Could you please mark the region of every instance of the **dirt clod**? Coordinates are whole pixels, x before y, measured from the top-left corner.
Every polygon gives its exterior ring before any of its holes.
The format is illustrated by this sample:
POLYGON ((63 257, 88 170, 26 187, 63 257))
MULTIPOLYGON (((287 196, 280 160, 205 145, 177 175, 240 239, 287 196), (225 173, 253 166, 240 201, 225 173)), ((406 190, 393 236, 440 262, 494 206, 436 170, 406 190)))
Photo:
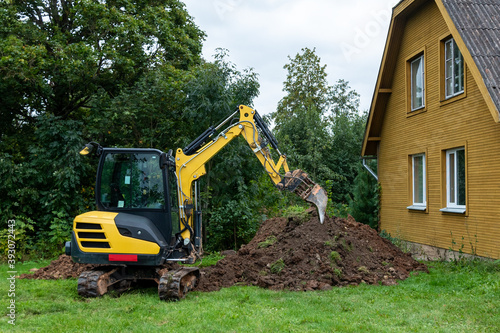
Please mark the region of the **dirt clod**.
MULTIPOLYGON (((251 242, 243 246, 237 251, 224 251, 225 257, 214 266, 201 268, 202 279, 195 290, 204 291, 214 291, 237 284, 242 285, 252 285, 275 290, 294 290, 298 291, 327 290, 335 286, 357 285, 362 283, 371 284, 394 285, 397 281, 406 279, 412 271, 427 271, 427 267, 413 259, 410 254, 406 254, 387 240, 379 236, 375 230, 366 225, 357 222, 351 217, 344 219, 333 217, 326 217, 324 223, 320 225, 316 211, 309 210, 309 219, 297 218, 273 218, 264 222, 251 242)), ((31 274, 22 274, 20 278, 45 279, 59 279, 78 277, 80 273, 98 265, 86 265, 74 263, 69 256, 63 255, 46 267, 41 268, 31 274)))

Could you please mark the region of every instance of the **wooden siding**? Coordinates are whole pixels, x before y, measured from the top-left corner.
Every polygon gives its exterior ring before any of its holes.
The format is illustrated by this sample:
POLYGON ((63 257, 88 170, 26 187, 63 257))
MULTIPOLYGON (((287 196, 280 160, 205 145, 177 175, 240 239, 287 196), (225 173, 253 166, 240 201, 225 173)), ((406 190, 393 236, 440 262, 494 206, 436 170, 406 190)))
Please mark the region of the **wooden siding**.
POLYGON ((380 217, 382 230, 390 232, 392 236, 414 242, 448 249, 452 249, 500 259, 500 125, 495 122, 470 71, 466 69, 466 90, 465 97, 445 102, 441 102, 441 79, 440 50, 442 38, 450 33, 444 20, 434 2, 429 2, 407 18, 391 85, 392 92, 388 100, 381 130, 378 156, 379 160, 379 180, 382 188, 380 217), (444 150, 461 146, 466 146, 467 197, 466 214, 443 213, 439 210, 445 207, 444 180, 444 150), (423 48, 425 53, 425 111, 412 114, 407 111, 407 82, 406 59, 423 48), (409 155, 426 152, 427 190, 427 208, 425 212, 406 209, 411 204, 410 187, 411 167, 408 162, 409 155))

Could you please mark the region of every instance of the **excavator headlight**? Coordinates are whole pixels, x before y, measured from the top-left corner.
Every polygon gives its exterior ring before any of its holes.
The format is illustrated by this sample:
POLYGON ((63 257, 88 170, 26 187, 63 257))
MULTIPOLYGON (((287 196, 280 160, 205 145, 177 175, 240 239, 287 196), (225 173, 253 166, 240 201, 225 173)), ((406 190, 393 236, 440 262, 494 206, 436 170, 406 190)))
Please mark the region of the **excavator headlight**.
POLYGON ((71 255, 71 241, 67 241, 65 244, 65 254, 69 256, 71 255))

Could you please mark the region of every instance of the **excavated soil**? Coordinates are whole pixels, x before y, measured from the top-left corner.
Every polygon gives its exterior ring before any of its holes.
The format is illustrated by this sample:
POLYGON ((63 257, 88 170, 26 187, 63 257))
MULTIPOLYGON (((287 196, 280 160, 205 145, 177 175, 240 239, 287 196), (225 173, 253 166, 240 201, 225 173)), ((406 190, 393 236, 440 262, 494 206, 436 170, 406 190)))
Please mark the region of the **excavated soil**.
POLYGON ((309 215, 305 220, 300 218, 276 218, 265 221, 251 242, 232 254, 228 255, 214 266, 203 269, 200 283, 196 290, 213 291, 236 284, 254 285, 275 290, 325 290, 335 286, 357 285, 361 283, 390 285, 397 284, 397 280, 405 280, 413 270, 428 272, 427 267, 413 259, 410 254, 406 254, 387 240, 379 236, 375 230, 366 225, 357 222, 351 217, 347 219, 326 217, 324 224, 320 224, 315 211, 309 210, 309 215))
MULTIPOLYGON (((326 217, 324 224, 320 224, 316 212, 310 209, 307 215, 302 217, 269 219, 263 223, 253 240, 238 251, 226 251, 226 256, 215 265, 201 269, 202 278, 196 290, 203 291, 214 291, 234 285, 252 285, 275 290, 325 290, 336 286, 357 285, 361 283, 391 285, 407 278, 413 270, 427 272, 426 266, 414 260, 410 254, 406 254, 387 240, 379 236, 375 230, 366 225, 356 222, 351 216, 348 220, 334 217, 326 217)), ((70 257, 62 255, 59 259, 31 274, 22 274, 20 278, 43 279, 53 279, 78 277, 81 272, 96 266, 73 263, 70 257)))
POLYGON ((24 279, 57 279, 78 278, 83 271, 89 270, 100 265, 81 264, 73 262, 70 256, 65 255, 61 255, 58 259, 51 262, 48 266, 37 269, 31 270, 35 273, 28 273, 20 275, 19 278, 24 279))

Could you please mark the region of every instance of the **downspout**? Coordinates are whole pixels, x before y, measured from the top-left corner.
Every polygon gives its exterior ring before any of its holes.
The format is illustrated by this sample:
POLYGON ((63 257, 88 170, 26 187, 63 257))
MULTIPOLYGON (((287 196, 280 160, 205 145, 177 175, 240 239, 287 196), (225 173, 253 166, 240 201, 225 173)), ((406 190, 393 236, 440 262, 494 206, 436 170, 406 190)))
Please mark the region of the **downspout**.
POLYGON ((368 157, 370 158, 361 157, 363 166, 377 181, 378 183, 378 177, 376 173, 366 164, 366 160, 369 159, 376 159, 376 157, 368 157))

